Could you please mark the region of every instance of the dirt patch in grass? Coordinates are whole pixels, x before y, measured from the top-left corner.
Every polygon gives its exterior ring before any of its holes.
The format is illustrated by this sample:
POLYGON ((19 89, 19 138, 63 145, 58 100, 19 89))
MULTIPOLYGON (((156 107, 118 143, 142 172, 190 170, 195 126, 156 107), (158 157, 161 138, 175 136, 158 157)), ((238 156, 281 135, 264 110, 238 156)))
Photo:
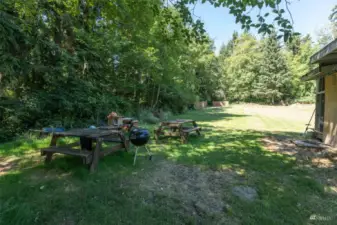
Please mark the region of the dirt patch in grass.
POLYGON ((36 153, 30 153, 32 154, 27 154, 20 157, 14 156, 4 157, 0 157, 0 176, 5 174, 11 171, 28 168, 40 164, 41 160, 40 156, 36 153))
POLYGON ((305 169, 309 170, 313 177, 320 183, 324 185, 326 190, 332 193, 337 194, 337 149, 329 148, 321 149, 323 148, 314 148, 300 147, 294 144, 292 139, 289 137, 283 136, 272 136, 266 137, 261 140, 264 145, 265 149, 272 152, 279 153, 295 157, 298 165, 305 169))
POLYGON ((304 151, 299 151, 299 149, 296 149, 296 145, 291 142, 291 139, 288 138, 283 136, 271 136, 261 139, 261 140, 264 145, 264 146, 268 151, 280 153, 288 155, 295 155, 299 153, 301 153, 300 155, 306 154, 308 152, 304 151))
POLYGON ((230 189, 237 180, 238 175, 229 170, 223 171, 202 170, 200 167, 194 166, 188 166, 180 165, 170 161, 165 160, 155 163, 155 169, 147 173, 140 183, 140 187, 143 191, 148 193, 148 197, 144 199, 144 204, 153 204, 158 196, 164 196, 170 199, 174 199, 180 202, 181 209, 183 214, 191 216, 196 219, 196 224, 202 224, 211 218, 212 223, 217 224, 238 224, 238 221, 234 218, 230 217, 230 207, 226 202, 226 196, 230 193, 230 189))
POLYGON ((304 147, 300 147, 295 144, 291 138, 285 136, 279 135, 281 136, 272 136, 266 137, 261 140, 267 150, 293 156, 298 160, 302 161, 303 160, 308 161, 305 163, 311 162, 312 165, 321 168, 331 168, 336 166, 337 160, 337 149, 329 148, 318 148, 304 147))
POLYGON ((0 157, 0 175, 2 175, 9 171, 13 170, 17 168, 18 168, 18 166, 20 159, 16 158, 8 158, 0 157))

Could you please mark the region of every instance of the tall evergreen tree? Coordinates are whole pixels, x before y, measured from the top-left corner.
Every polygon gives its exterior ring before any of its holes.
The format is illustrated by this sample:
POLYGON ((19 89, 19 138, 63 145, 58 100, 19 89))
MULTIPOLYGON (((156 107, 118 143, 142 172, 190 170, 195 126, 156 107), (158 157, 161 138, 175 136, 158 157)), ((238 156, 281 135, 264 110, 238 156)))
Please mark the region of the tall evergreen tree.
POLYGON ((250 34, 244 32, 236 41, 233 50, 232 54, 224 60, 222 65, 224 73, 223 78, 226 83, 226 94, 231 101, 253 101, 252 94, 253 85, 255 81, 258 74, 258 68, 260 59, 259 44, 258 40, 250 34))
POLYGON ((272 32, 269 36, 262 41, 261 51, 262 53, 262 59, 260 62, 260 70, 258 75, 257 82, 255 83, 253 95, 264 102, 273 104, 282 102, 290 100, 291 96, 290 94, 291 88, 291 75, 287 66, 286 60, 281 51, 281 47, 278 41, 276 32, 272 32))
POLYGON ((221 58, 225 58, 230 56, 232 54, 236 40, 238 39, 239 35, 237 31, 234 31, 232 35, 232 37, 228 42, 227 44, 223 44, 220 49, 219 56, 220 54, 221 58))
POLYGON ((329 19, 331 22, 332 23, 333 23, 336 28, 337 24, 337 5, 335 5, 331 11, 331 13, 329 17, 329 19))
POLYGON ((319 49, 313 46, 313 43, 310 35, 307 35, 303 37, 297 37, 296 46, 297 52, 295 55, 292 48, 287 48, 286 56, 288 67, 291 73, 292 83, 293 84, 292 93, 293 98, 295 98, 301 101, 303 100, 307 102, 311 99, 313 100, 314 88, 315 87, 314 82, 302 82, 300 78, 311 70, 316 66, 310 63, 310 57, 319 49))

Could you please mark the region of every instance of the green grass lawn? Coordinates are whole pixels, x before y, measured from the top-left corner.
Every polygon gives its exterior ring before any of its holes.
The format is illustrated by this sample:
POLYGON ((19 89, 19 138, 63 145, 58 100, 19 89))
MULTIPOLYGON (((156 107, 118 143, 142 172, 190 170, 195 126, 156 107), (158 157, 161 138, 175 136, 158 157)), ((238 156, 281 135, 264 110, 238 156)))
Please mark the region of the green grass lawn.
MULTIPOLYGON (((101 160, 96 172, 92 174, 81 164, 81 160, 77 158, 58 156, 48 165, 43 165, 43 160, 39 155, 39 148, 48 146, 50 140, 23 138, 16 141, 0 145, 0 224, 269 224, 337 224, 337 186, 335 161, 330 158, 332 166, 318 166, 314 164, 312 158, 298 157, 305 149, 294 149, 296 154, 291 155, 269 150, 262 141, 265 137, 278 139, 275 145, 282 144, 282 140, 300 137, 311 115, 312 107, 271 107, 251 105, 236 105, 225 109, 209 109, 202 111, 192 111, 176 117, 195 119, 202 128, 203 135, 199 137, 192 136, 187 144, 182 144, 175 138, 164 139, 157 143, 151 142, 150 147, 154 154, 153 161, 148 161, 144 152, 138 160, 136 166, 132 165, 133 154, 121 152, 108 156, 101 160), (251 201, 243 199, 233 194, 233 187, 250 187, 256 191, 256 197, 251 201)), ((155 127, 147 125, 151 130, 155 127)))

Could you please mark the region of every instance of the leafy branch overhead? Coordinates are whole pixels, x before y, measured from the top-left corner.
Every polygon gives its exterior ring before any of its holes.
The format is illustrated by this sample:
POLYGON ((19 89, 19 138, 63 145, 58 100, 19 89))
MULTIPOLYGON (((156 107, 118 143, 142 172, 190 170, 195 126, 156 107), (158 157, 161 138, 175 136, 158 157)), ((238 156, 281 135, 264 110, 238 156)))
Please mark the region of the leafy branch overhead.
POLYGON ((329 18, 331 22, 336 24, 337 22, 337 5, 335 5, 331 12, 331 13, 329 17, 329 18))
MULTIPOLYGON (((200 2, 204 3, 208 2, 215 7, 224 7, 229 9, 229 13, 236 17, 236 23, 240 23, 243 30, 249 31, 252 28, 256 28, 260 34, 270 34, 275 29, 277 29, 279 34, 278 38, 283 38, 285 42, 292 39, 293 36, 299 35, 300 33, 294 32, 292 15, 289 9, 290 4, 289 0, 246 0, 242 1, 230 0, 203 0, 200 2), (256 19, 252 14, 252 11, 257 11, 256 19), (271 17, 272 22, 268 22, 267 17, 271 17), (262 14, 262 11, 269 11, 262 14)), ((204 37, 205 31, 200 20, 193 21, 192 13, 188 6, 198 3, 198 0, 175 0, 177 1, 170 0, 167 6, 174 5, 180 13, 183 19, 186 24, 191 24, 196 37, 204 37)))

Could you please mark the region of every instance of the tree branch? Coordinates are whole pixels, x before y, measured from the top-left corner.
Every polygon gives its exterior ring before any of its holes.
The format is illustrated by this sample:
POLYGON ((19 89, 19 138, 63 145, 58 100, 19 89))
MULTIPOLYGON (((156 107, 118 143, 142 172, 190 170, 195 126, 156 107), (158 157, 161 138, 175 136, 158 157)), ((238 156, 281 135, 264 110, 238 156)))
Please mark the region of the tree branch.
POLYGON ((292 14, 289 8, 290 3, 291 4, 289 1, 290 0, 285 0, 286 6, 286 8, 290 16, 292 23, 293 26, 294 22, 292 14))
POLYGON ((196 18, 201 19, 201 17, 200 17, 196 15, 195 16, 194 10, 195 12, 196 3, 195 3, 192 10, 193 16, 198 17, 196 18))

